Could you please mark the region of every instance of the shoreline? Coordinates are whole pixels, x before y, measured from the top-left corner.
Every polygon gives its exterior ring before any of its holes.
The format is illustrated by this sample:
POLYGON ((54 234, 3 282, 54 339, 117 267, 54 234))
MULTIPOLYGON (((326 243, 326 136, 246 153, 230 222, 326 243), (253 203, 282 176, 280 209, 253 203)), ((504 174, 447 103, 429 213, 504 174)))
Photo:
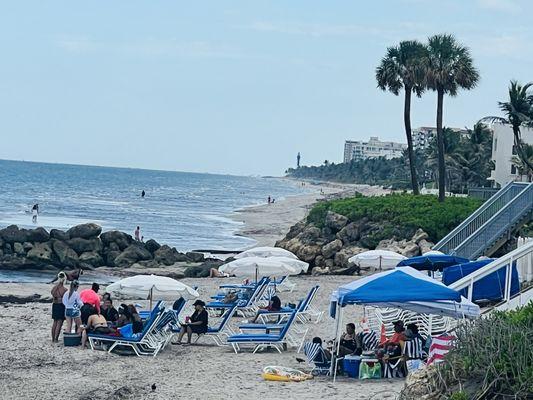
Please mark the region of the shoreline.
POLYGON ((284 178, 297 182, 304 182, 312 189, 311 193, 306 193, 288 196, 278 202, 240 208, 229 215, 230 219, 243 224, 233 235, 254 239, 255 243, 246 248, 258 246, 274 246, 275 242, 282 239, 288 231, 290 227, 306 217, 311 207, 318 202, 336 198, 354 196, 356 191, 366 196, 377 196, 390 193, 390 190, 377 186, 358 184, 345 184, 334 182, 322 182, 302 180, 298 180, 291 178, 284 178))

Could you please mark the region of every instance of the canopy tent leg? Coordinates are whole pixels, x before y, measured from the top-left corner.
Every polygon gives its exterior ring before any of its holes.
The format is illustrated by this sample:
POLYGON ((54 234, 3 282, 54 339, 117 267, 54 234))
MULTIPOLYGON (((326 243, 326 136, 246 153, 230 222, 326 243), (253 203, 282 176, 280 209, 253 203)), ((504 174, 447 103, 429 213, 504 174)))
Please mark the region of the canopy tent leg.
POLYGON ((329 372, 333 377, 333 381, 336 382, 337 368, 337 360, 340 348, 340 339, 342 330, 340 328, 342 325, 343 313, 343 309, 337 301, 336 314, 336 321, 335 344, 336 348, 332 356, 331 369, 334 370, 329 372))

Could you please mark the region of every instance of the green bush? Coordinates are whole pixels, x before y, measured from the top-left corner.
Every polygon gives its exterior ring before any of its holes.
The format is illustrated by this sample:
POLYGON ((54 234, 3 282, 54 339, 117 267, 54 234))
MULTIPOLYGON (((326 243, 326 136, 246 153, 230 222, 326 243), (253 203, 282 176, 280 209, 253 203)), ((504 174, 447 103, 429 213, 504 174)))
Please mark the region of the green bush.
POLYGON ((351 221, 357 221, 365 217, 372 222, 383 222, 387 223, 385 228, 378 236, 368 239, 374 242, 396 235, 403 237, 411 236, 419 227, 427 232, 431 241, 437 242, 467 217, 482 204, 481 200, 472 198, 456 197, 447 198, 444 203, 439 203, 436 196, 429 195, 395 194, 380 197, 357 197, 318 203, 313 207, 308 216, 308 221, 320 227, 323 226, 327 210, 344 215, 351 221))

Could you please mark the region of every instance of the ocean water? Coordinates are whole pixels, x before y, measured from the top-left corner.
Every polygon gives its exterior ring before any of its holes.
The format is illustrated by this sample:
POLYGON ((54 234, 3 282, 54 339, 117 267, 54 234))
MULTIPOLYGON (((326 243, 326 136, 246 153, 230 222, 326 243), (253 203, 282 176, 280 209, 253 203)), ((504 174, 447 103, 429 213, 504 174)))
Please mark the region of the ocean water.
POLYGON ((228 218, 231 213, 243 207, 265 203, 269 195, 278 200, 290 195, 302 193, 303 189, 293 182, 277 178, 248 177, 118 168, 40 163, 0 160, 0 228, 13 224, 26 227, 42 226, 47 229, 54 228, 66 229, 79 223, 96 222, 105 230, 118 229, 132 234, 139 225, 145 241, 152 238, 163 244, 168 244, 182 251, 197 249, 233 250, 246 248, 254 244, 253 240, 234 235, 242 224, 228 218), (30 210, 33 203, 38 203, 40 211, 37 224, 33 224, 30 210), (146 196, 141 198, 141 190, 146 191, 146 196))

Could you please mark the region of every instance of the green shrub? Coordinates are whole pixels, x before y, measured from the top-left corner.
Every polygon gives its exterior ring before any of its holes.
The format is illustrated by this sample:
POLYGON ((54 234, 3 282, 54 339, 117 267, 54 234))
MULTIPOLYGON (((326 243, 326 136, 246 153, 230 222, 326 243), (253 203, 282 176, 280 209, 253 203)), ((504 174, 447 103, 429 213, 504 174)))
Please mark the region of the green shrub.
POLYGON ((313 207, 308 216, 308 221, 320 227, 323 226, 327 210, 344 215, 351 221, 357 221, 365 217, 374 222, 386 222, 388 230, 384 229, 377 237, 370 238, 371 243, 390 237, 394 230, 400 236, 405 237, 412 236, 418 227, 427 232, 431 241, 436 242, 443 237, 481 205, 482 201, 478 199, 458 197, 447 198, 445 202, 439 203, 436 196, 428 195, 395 194, 381 197, 357 197, 318 203, 313 207))

